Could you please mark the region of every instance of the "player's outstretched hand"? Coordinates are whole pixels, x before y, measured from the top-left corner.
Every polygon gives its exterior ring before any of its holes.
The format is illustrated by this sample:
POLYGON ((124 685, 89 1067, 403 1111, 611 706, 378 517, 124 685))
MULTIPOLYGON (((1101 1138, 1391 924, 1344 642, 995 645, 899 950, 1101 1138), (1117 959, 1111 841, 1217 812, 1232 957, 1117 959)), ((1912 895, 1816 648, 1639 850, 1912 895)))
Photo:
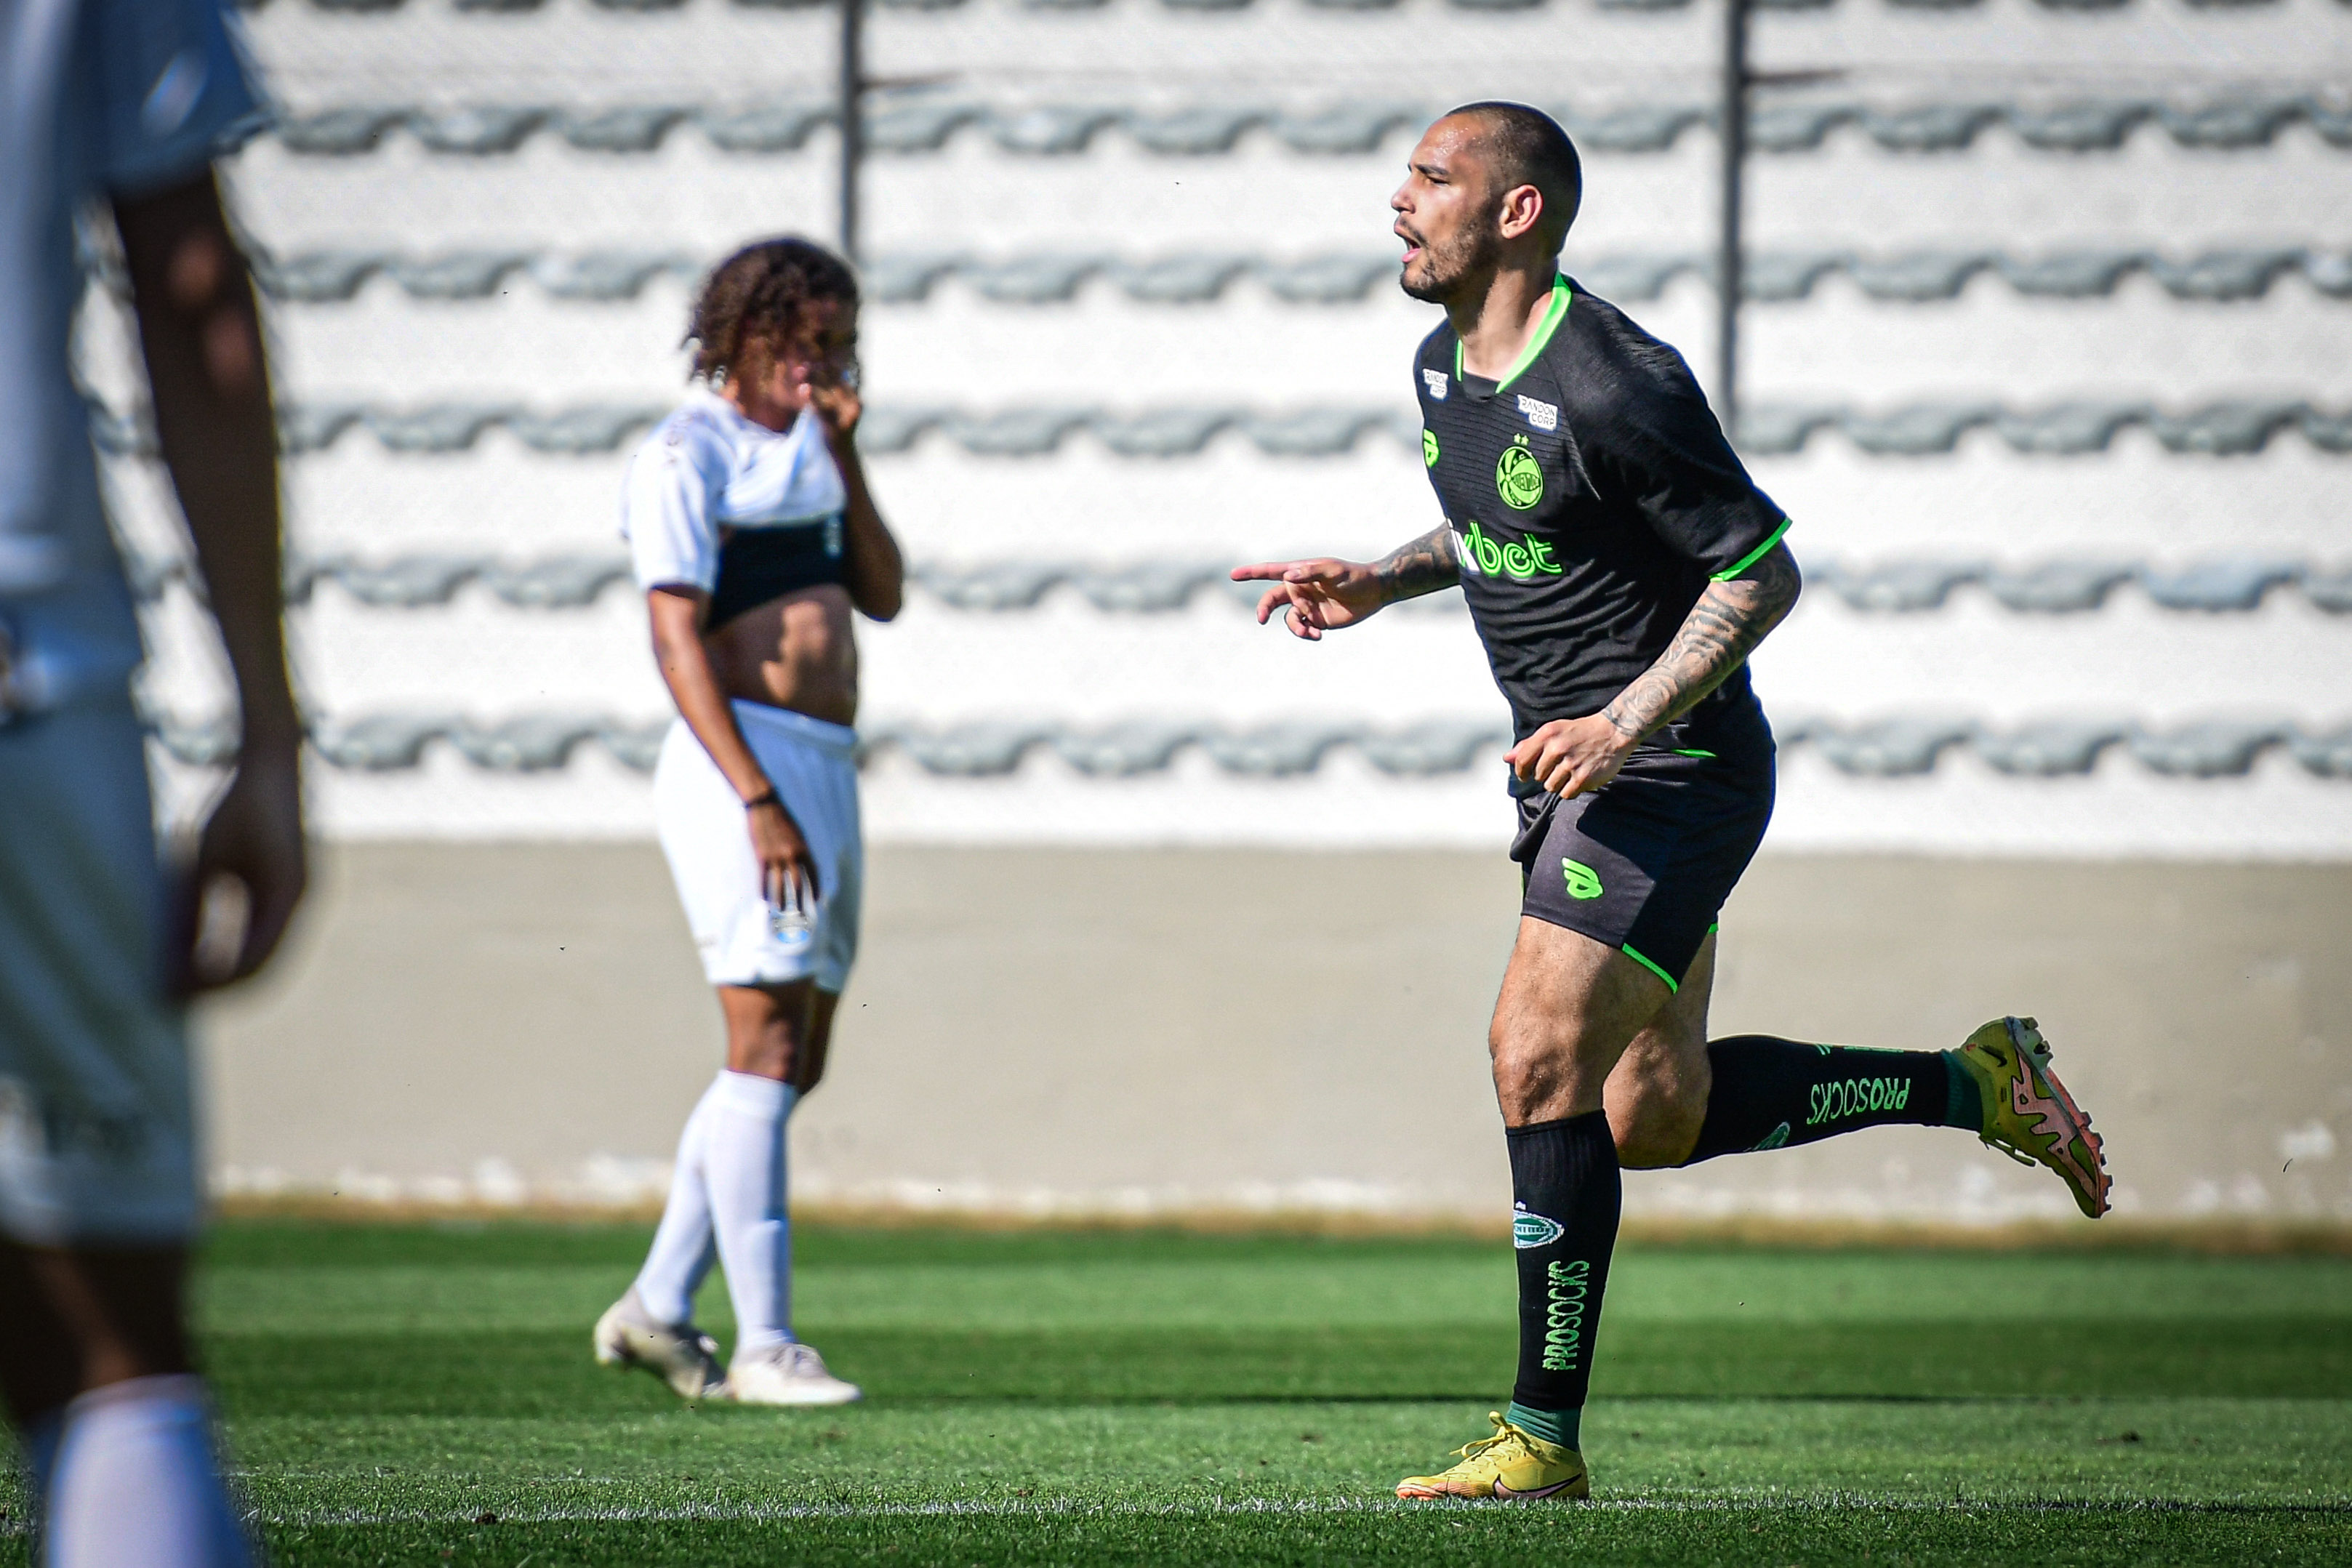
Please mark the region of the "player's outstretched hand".
POLYGON ((1324 632, 1356 624, 1377 612, 1387 601, 1375 570, 1367 564, 1326 558, 1286 562, 1267 562, 1234 568, 1230 575, 1234 581, 1268 580, 1276 583, 1260 599, 1256 612, 1260 625, 1282 611, 1286 626, 1295 636, 1310 641, 1320 640, 1324 632))
POLYGON ((1539 783, 1547 791, 1569 798, 1601 789, 1612 780, 1637 742, 1600 714, 1579 718, 1552 721, 1542 726, 1507 753, 1506 759, 1517 779, 1539 783))
POLYGON ((202 830, 194 863, 180 893, 171 956, 173 989, 184 996, 231 984, 253 974, 268 960, 281 938, 307 884, 307 863, 301 822, 299 753, 296 745, 268 745, 248 738, 233 781, 202 830))

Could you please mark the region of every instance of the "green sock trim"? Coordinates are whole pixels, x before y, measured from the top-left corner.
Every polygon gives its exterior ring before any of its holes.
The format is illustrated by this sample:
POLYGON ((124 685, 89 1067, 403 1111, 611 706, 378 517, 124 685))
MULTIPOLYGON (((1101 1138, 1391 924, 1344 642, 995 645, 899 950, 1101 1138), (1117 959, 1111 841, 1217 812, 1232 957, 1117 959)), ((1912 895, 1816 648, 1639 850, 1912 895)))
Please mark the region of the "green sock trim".
POLYGON ((1505 1413, 1506 1420, 1531 1436, 1570 1449, 1577 1448, 1580 1436, 1580 1410, 1546 1411, 1532 1409, 1513 1401, 1505 1413))
POLYGON ((1946 1051, 1941 1053, 1948 1076, 1948 1094, 1946 1124, 1974 1133, 1982 1133, 1984 1112, 1980 1085, 1973 1073, 1961 1064, 1957 1051, 1946 1051))

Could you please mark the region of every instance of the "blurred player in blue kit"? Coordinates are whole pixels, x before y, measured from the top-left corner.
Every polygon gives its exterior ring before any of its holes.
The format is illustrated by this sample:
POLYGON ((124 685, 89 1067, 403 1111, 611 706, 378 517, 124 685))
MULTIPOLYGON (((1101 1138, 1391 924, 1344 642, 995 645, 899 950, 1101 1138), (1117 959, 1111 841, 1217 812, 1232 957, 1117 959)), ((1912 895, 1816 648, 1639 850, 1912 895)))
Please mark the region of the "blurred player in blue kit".
POLYGON ((856 444, 858 289, 848 266, 818 246, 789 237, 749 246, 720 264, 705 281, 688 323, 697 386, 635 455, 624 486, 623 528, 648 607, 655 656, 680 715, 662 746, 654 779, 656 827, 727 1029, 727 1062, 687 1121, 664 1215, 638 1279, 593 1328, 593 1353, 601 1364, 646 1366, 684 1397, 780 1406, 845 1404, 860 1396, 792 1333, 785 1132, 791 1110, 822 1078, 836 1006, 856 951, 864 871, 853 728, 859 687, 852 610, 887 622, 902 605, 904 561, 870 495, 856 444), (692 1301, 716 1251, 737 1317, 737 1342, 722 1375, 713 1343, 692 1325, 692 1301))
POLYGON ((183 1305, 184 1269, 201 1210, 183 997, 254 972, 277 945, 305 884, 298 777, 299 730, 283 653, 277 472, 268 379, 249 276, 226 231, 210 166, 215 153, 257 122, 258 99, 215 0, 0 0, 0 1378, 30 1471, 44 1560, 55 1564, 241 1564, 252 1556, 217 1471, 207 1397, 193 1364, 183 1305), (72 225, 110 207, 131 282, 158 432, 236 682, 241 725, 238 765, 183 875, 166 873, 154 836, 143 743, 129 685, 142 653, 131 598, 102 513, 85 407, 69 375, 68 336, 81 286, 72 225))
POLYGON ((1270 580, 1258 610, 1310 643, 1399 601, 1460 585, 1514 720, 1509 754, 1523 913, 1488 1035, 1512 1176, 1520 1318, 1518 1375, 1509 1409, 1447 1469, 1401 1482, 1403 1498, 1541 1499, 1589 1495, 1579 1430, 1620 1212, 1620 1172, 1792 1146, 1878 1124, 1954 1125, 2056 1174, 2088 1218, 2108 1207, 2099 1138, 2050 1069, 2048 1051, 2032 1019, 1995 1019, 1951 1051, 1843 1049, 1765 1036, 1706 1037, 1719 910, 1761 841, 1774 803, 1776 748, 1745 662, 1798 600, 1801 576, 1783 538, 1790 522, 1742 467, 1680 355, 1559 272, 1558 257, 1582 196, 1580 158, 1557 122, 1526 106, 1485 102, 1453 111, 1426 131, 1392 201, 1406 293, 1445 308, 1414 366, 1425 465, 1445 517, 1441 526, 1374 563, 1315 559, 1238 568, 1235 579, 1270 580))

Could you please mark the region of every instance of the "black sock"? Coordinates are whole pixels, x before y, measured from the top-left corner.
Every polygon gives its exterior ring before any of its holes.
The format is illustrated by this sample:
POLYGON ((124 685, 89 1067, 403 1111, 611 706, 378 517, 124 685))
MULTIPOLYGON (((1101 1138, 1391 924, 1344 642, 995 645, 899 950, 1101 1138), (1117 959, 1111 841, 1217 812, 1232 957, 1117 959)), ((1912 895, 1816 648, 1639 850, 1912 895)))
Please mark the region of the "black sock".
POLYGON ((1686 1165, 1724 1155, 1802 1145, 1870 1125, 1895 1124, 1944 1125, 1953 1106, 1953 1078, 1965 1075, 1942 1053, 1816 1046, 1757 1034, 1716 1040, 1707 1046, 1714 1081, 1701 1132, 1686 1165))
POLYGON ((1615 1145, 1604 1112, 1595 1111, 1583 1115, 1507 1130, 1515 1195, 1514 1236, 1519 1290, 1519 1359, 1513 1405, 1524 1410, 1557 1414, 1568 1447, 1576 1446, 1576 1416, 1586 1401, 1593 1343, 1621 1209, 1621 1178, 1615 1145))

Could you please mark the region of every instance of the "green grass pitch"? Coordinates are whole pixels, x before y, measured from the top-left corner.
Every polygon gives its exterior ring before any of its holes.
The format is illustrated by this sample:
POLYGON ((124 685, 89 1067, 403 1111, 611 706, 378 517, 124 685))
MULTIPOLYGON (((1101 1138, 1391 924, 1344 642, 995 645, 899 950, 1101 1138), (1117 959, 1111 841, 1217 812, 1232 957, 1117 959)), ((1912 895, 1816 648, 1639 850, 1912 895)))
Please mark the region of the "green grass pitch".
MULTIPOLYGON (((241 1486, 281 1564, 645 1564, 1069 1562, 2145 1563, 2352 1562, 2352 1260, 2325 1257, 2217 1258, 2156 1250, 2018 1253, 1626 1247, 1612 1274, 1585 1439, 1597 1494, 1591 1506, 1399 1505, 1390 1489, 1481 1432, 1511 1381, 1512 1260, 1500 1242, 1108 1232, 801 1229, 798 1320, 804 1335, 869 1394, 863 1407, 803 1413, 682 1406, 651 1379, 593 1367, 586 1330, 630 1278, 647 1237, 640 1227, 538 1224, 352 1226, 248 1219, 215 1231, 202 1280, 202 1320, 241 1486)), ((725 1294, 713 1280, 705 1321, 726 1338, 725 1294)))

